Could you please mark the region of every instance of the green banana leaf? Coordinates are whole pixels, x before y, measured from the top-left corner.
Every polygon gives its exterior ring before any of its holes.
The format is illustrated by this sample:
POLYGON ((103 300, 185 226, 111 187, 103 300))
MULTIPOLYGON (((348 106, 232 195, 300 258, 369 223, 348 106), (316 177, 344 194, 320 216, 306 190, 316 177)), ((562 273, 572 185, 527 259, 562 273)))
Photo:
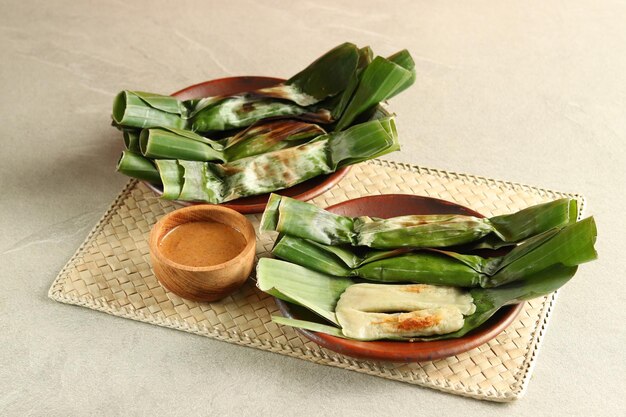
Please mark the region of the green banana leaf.
MULTIPOLYGON (((345 131, 322 135, 315 140, 301 145, 240 159, 223 164, 195 161, 172 160, 166 163, 167 175, 160 175, 164 186, 173 192, 164 193, 164 198, 220 203, 251 195, 262 194, 289 187, 319 175, 333 172, 347 163, 355 163, 398 149, 397 138, 393 120, 389 119, 381 119, 355 126, 345 131), (177 164, 178 168, 174 169, 171 164, 177 164), (179 195, 174 193, 179 189, 179 195), (183 175, 179 175, 182 169, 183 175)), ((163 160, 157 160, 157 166, 161 168, 163 160)))
POLYGON ((347 277, 351 276, 378 282, 406 282, 464 287, 495 287, 517 280, 546 268, 554 264, 575 265, 594 259, 597 255, 589 238, 593 222, 592 218, 560 228, 556 228, 530 239, 503 256, 490 258, 431 249, 408 252, 404 251, 375 251, 356 248, 330 246, 287 235, 280 236, 271 252, 279 258, 325 274, 347 277))
POLYGON ((183 181, 183 173, 184 175, 183 167, 174 160, 154 160, 158 169, 158 173, 160 176, 160 181, 163 186, 163 192, 162 197, 165 199, 177 199, 181 193, 183 181))
POLYGON ((333 139, 328 141, 329 146, 330 164, 333 171, 345 166, 351 165, 379 157, 388 153, 400 150, 400 146, 397 140, 397 132, 394 118, 389 117, 355 125, 345 131, 335 132, 328 136, 333 139), (387 138, 389 139, 384 146, 381 146, 381 138, 387 138))
MULTIPOLYGON (((465 318, 461 330, 442 335, 418 338, 412 337, 403 340, 436 340, 462 337, 483 324, 504 306, 547 295, 557 290, 570 280, 577 270, 579 263, 591 261, 597 257, 594 247, 597 231, 592 217, 568 226, 562 230, 568 231, 567 242, 578 241, 563 252, 570 251, 571 255, 560 260, 566 263, 557 262, 540 269, 530 270, 519 279, 496 288, 477 288, 470 291, 476 310, 465 318)), ((261 260, 257 269, 257 281, 259 288, 286 301, 300 305, 320 315, 340 327, 333 311, 342 293, 355 282, 346 277, 334 277, 316 272, 288 262, 265 258, 261 260), (337 286, 332 286, 334 280, 338 281, 337 286)), ((319 323, 287 319, 278 320, 283 324, 337 335, 336 329, 319 323)))
MULTIPOLYGON (((358 79, 354 80, 358 64, 361 59, 364 49, 369 49, 369 47, 360 50, 354 45, 350 43, 344 43, 334 48, 319 58, 305 69, 288 80, 274 86, 246 92, 238 95, 246 96, 251 100, 264 99, 287 100, 300 106, 307 107, 318 104, 330 97, 332 99, 345 95, 345 90, 351 88, 353 90, 358 79)), ((187 106, 192 109, 188 117, 193 117, 202 111, 219 103, 232 96, 225 96, 224 95, 186 101, 187 106)), ((353 91, 350 91, 347 100, 351 97, 353 91)))
POLYGON ((513 304, 547 295, 562 287, 574 276, 578 268, 577 266, 565 266, 561 264, 556 264, 524 279, 498 288, 486 289, 474 289, 470 291, 476 306, 476 312, 465 318, 464 326, 458 331, 443 335, 417 339, 413 338, 410 340, 421 340, 425 341, 450 339, 462 337, 481 326, 503 306, 513 304))
POLYGON ((214 105, 210 106, 199 112, 191 119, 191 130, 199 132, 221 131, 238 128, 246 127, 264 119, 282 117, 294 117, 316 123, 328 123, 332 121, 330 112, 325 109, 311 109, 294 104, 273 99, 255 97, 251 95, 241 95, 227 98, 214 105))
POLYGON ((378 249, 415 248, 443 248, 471 243, 490 235, 496 235, 500 240, 510 243, 515 243, 554 228, 570 224, 576 217, 576 200, 562 199, 534 206, 516 213, 494 217, 495 220, 464 215, 415 215, 403 216, 387 219, 377 219, 366 217, 347 218, 329 213, 322 209, 314 206, 304 209, 307 203, 290 201, 289 197, 274 197, 281 200, 264 212, 264 218, 279 217, 270 223, 277 226, 272 229, 262 222, 261 231, 274 230, 281 233, 312 240, 323 244, 334 245, 343 244, 357 246, 365 246, 378 249), (318 224, 317 218, 325 220, 318 224))
POLYGON ((202 133, 242 128, 264 119, 282 117, 294 117, 314 123, 329 124, 338 120, 335 130, 344 130, 364 114, 371 113, 378 103, 395 95, 407 88, 415 81, 415 66, 409 53, 405 49, 387 58, 378 57, 372 60, 373 52, 369 47, 359 48, 350 43, 344 43, 324 54, 306 68, 283 83, 274 86, 227 96, 223 95, 182 101, 174 97, 151 93, 125 90, 119 93, 114 99, 112 115, 116 125, 126 128, 166 128, 187 129, 202 133))
POLYGON ((398 247, 450 247, 474 241, 492 233, 498 233, 486 219, 463 215, 423 215, 403 216, 387 219, 374 219, 367 217, 359 217, 355 219, 354 230, 356 237, 355 244, 381 249, 390 249, 398 247))
POLYGON ((127 150, 137 153, 141 153, 139 142, 140 130, 136 129, 126 128, 122 128, 124 144, 127 150))
MULTIPOLYGON (((343 261, 330 251, 325 249, 339 248, 335 246, 322 245, 305 239, 292 237, 287 235, 283 235, 278 238, 274 247, 272 250, 272 254, 281 259, 307 268, 322 273, 333 276, 342 277, 348 277, 353 275, 352 269, 345 265, 343 261)), ((347 253, 352 254, 348 249, 347 253)))
POLYGON ((394 256, 392 251, 377 251, 382 258, 377 260, 368 258, 366 253, 360 256, 346 248, 340 248, 346 252, 351 253, 359 260, 353 263, 355 267, 350 267, 333 252, 334 246, 323 245, 303 239, 285 235, 279 239, 271 252, 279 258, 319 272, 335 276, 363 278, 370 281, 395 283, 406 282, 436 285, 452 285, 462 287, 474 287, 479 286, 484 275, 462 262, 450 256, 431 251, 422 251, 401 254, 394 256))
POLYGON ((178 136, 198 142, 205 144, 218 151, 224 150, 224 146, 220 140, 213 140, 207 137, 198 134, 192 131, 188 130, 172 128, 159 128, 157 129, 162 132, 159 134, 164 134, 163 131, 178 136))
POLYGON ((156 184, 160 183, 160 177, 159 172, 152 162, 138 153, 128 150, 124 150, 117 164, 117 171, 127 176, 147 181, 156 184))
MULTIPOLYGON (((390 250, 378 250, 360 247, 326 245, 310 240, 288 235, 280 235, 275 243, 272 253, 278 257, 290 261, 295 262, 289 259, 297 255, 289 253, 293 251, 299 255, 311 260, 312 264, 314 263, 314 257, 306 254, 309 252, 318 254, 336 262, 340 261, 342 268, 355 269, 360 267, 368 263, 383 259, 396 257, 405 254, 413 252, 413 249, 407 248, 402 248, 390 250)), ((309 265, 303 262, 296 262, 301 265, 315 269, 313 265, 309 265)), ((279 202, 275 198, 273 202, 279 202)))
POLYGON ((590 217, 579 222, 570 224, 564 227, 552 236, 548 235, 544 239, 525 243, 515 249, 508 255, 504 257, 502 263, 498 266, 499 270, 492 276, 484 286, 489 287, 498 287, 515 281, 522 280, 530 274, 538 273, 543 270, 557 264, 567 267, 575 266, 596 259, 597 254, 593 246, 597 233, 594 219, 590 217))
POLYGON ((352 124, 359 115, 409 87, 415 80, 415 65, 408 51, 402 51, 386 59, 378 56, 360 73, 360 80, 351 100, 336 125, 335 130, 341 130, 352 124))
POLYGON ((257 286, 260 290, 285 301, 304 306, 331 323, 338 324, 334 311, 338 299, 347 287, 355 283, 350 279, 333 277, 311 271, 297 265, 262 257, 257 264, 257 286))
POLYGON ((498 231, 505 241, 513 242, 522 240, 529 237, 550 229, 556 224, 561 225, 575 222, 578 214, 577 201, 573 199, 566 200, 562 199, 557 201, 568 201, 568 204, 554 203, 541 204, 529 207, 513 214, 497 216, 490 218, 490 222, 498 231))
POLYGON ((260 221, 260 231, 275 231, 329 245, 348 244, 353 242, 354 234, 354 220, 349 217, 337 215, 308 203, 276 194, 272 194, 260 221))
POLYGON ((359 49, 359 58, 356 70, 352 74, 348 83, 342 93, 336 96, 337 99, 333 105, 329 106, 332 110, 332 116, 334 120, 339 120, 349 103, 359 83, 360 78, 362 71, 373 61, 373 51, 368 45, 366 47, 359 49))
POLYGON ((263 96, 289 100, 301 106, 309 106, 317 103, 329 97, 334 96, 345 90, 356 71, 359 58, 359 49, 353 43, 344 43, 334 48, 320 57, 302 71, 292 77, 284 83, 271 87, 256 90, 252 94, 263 96))
POLYGON ((411 72, 411 77, 407 78, 404 83, 400 84, 400 86, 394 90, 394 92, 386 98, 387 100, 397 95, 408 88, 413 85, 416 79, 415 63, 413 59, 408 50, 404 49, 386 58, 390 61, 411 72))
POLYGON ((177 159, 199 161, 215 161, 226 162, 222 145, 217 142, 188 131, 177 129, 151 128, 153 129, 143 129, 139 137, 139 143, 142 155, 148 158, 155 159, 177 159))
POLYGON ((189 161, 177 160, 179 167, 182 168, 183 176, 180 193, 176 198, 183 201, 205 201, 217 203, 223 200, 224 189, 224 185, 216 165, 194 161, 189 161))
POLYGON ((307 142, 326 133, 324 129, 317 125, 296 120, 274 120, 276 121, 263 122, 255 124, 240 132, 226 141, 224 150, 224 154, 227 160, 231 161, 299 145, 307 142))
POLYGON ((173 97, 150 93, 126 90, 119 93, 114 99, 112 115, 115 123, 123 127, 139 128, 166 127, 185 129, 188 124, 185 118, 187 109, 181 101, 173 97))

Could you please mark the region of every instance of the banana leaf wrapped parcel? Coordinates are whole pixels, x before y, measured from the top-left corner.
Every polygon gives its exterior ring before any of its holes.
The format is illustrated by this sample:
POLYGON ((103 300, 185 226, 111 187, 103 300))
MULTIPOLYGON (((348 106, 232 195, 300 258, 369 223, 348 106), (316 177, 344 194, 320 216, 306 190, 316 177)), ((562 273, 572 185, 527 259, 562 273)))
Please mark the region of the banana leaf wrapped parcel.
POLYGON ((415 80, 415 64, 406 49, 387 58, 377 57, 373 61, 370 47, 360 48, 351 43, 344 43, 327 52, 303 70, 286 81, 273 86, 228 96, 216 96, 182 101, 173 97, 152 93, 125 90, 119 93, 114 100, 112 115, 115 123, 124 128, 150 128, 155 127, 185 129, 202 133, 241 128, 269 118, 297 118, 315 123, 328 124, 337 122, 336 130, 342 130, 352 125, 358 116, 410 86, 415 80))
POLYGON ((306 143, 318 137, 327 133, 321 126, 314 124, 296 120, 282 120, 264 121, 253 125, 239 132, 235 135, 225 140, 224 147, 224 154, 226 161, 231 161, 299 145, 306 143))
MULTIPOLYGON (((163 198, 214 203, 220 203, 247 196, 267 193, 292 186, 319 175, 332 173, 343 167, 380 156, 399 149, 394 118, 385 118, 371 121, 354 126, 344 131, 330 133, 318 136, 310 141, 300 145, 247 157, 222 164, 202 161, 157 159, 155 169, 159 174, 164 191, 163 198)), ((125 153, 118 165, 118 170, 131 175, 135 173, 128 168, 127 158, 132 157, 133 162, 138 159, 135 153, 125 153)), ((145 176, 149 165, 144 161, 141 166, 141 175, 145 176)), ((150 178, 155 175, 151 171, 150 178)))
POLYGON ((173 128, 150 128, 141 130, 139 137, 139 147, 140 151, 144 157, 152 159, 170 159, 174 158, 186 160, 207 161, 214 161, 225 162, 224 147, 221 143, 199 135, 191 131, 173 128))
MULTIPOLYGON (((540 237, 541 243, 530 242, 531 247, 522 250, 508 259, 508 265, 503 268, 512 267, 505 279, 490 282, 487 288, 462 289, 451 279, 450 285, 408 284, 398 285, 362 283, 345 276, 334 276, 318 272, 290 262, 267 258, 261 259, 257 267, 257 285, 259 289, 285 301, 305 307, 320 316, 321 321, 305 321, 282 317, 272 317, 276 323, 297 327, 345 338, 365 341, 382 339, 399 340, 435 340, 461 337, 480 326, 503 306, 546 295, 558 289, 572 278, 580 264, 598 258, 594 247, 597 231, 592 217, 579 222, 566 225, 553 234, 540 237), (523 257, 535 253, 530 261, 523 257)), ((397 258, 382 258, 391 261, 397 258)))
POLYGON ((188 130, 172 128, 148 128, 140 130, 124 129, 124 138, 128 150, 141 154, 145 157, 153 160, 160 159, 174 159, 209 162, 218 162, 222 163, 303 144, 325 134, 325 130, 318 125, 295 120, 277 120, 255 124, 231 137, 220 140, 213 140, 188 130))
POLYGON ((516 213, 489 218, 481 218, 465 215, 411 215, 385 219, 372 218, 365 216, 353 218, 334 214, 308 203, 277 195, 271 195, 261 221, 261 231, 275 231, 326 245, 342 245, 363 246, 378 249, 417 248, 439 248, 469 244, 488 237, 494 238, 503 243, 512 244, 547 231, 574 222, 577 214, 577 202, 571 199, 561 199, 527 208, 516 213))
POLYGON ((588 245, 586 238, 573 233, 587 233, 583 228, 557 227, 527 240, 522 244, 515 247, 507 254, 503 256, 484 258, 477 255, 463 254, 447 250, 431 249, 407 250, 358 250, 358 248, 324 245, 301 238, 285 235, 279 237, 272 251, 276 257, 325 274, 348 277, 357 277, 368 281, 396 283, 402 282, 452 286, 469 288, 476 287, 491 288, 515 281, 529 274, 540 271, 554 264, 572 266, 588 261, 587 257, 595 257, 595 252, 581 250, 581 246, 588 245))
POLYGON ((159 94, 127 90, 122 91, 114 98, 112 114, 113 125, 122 131, 126 148, 118 163, 118 172, 164 186, 163 198, 216 203, 283 189, 319 175, 332 173, 341 167, 376 157, 398 149, 397 135, 389 114, 378 104, 406 89, 415 82, 415 65, 409 53, 403 50, 386 58, 376 57, 370 47, 359 48, 351 43, 343 43, 324 54, 304 69, 287 80, 276 85, 240 93, 185 100, 159 94))

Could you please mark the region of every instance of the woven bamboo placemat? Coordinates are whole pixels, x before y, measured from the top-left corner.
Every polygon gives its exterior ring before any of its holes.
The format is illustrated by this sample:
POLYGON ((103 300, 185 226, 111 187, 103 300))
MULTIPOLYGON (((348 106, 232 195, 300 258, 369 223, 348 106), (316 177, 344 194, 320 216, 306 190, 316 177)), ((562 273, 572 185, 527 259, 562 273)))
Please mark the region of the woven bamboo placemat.
MULTIPOLYGON (((526 389, 556 296, 552 295, 527 302, 523 311, 513 324, 492 341, 463 354, 436 361, 404 364, 367 361, 350 358, 319 347, 289 327, 278 326, 270 321, 271 314, 280 314, 272 298, 257 290, 249 279, 242 290, 217 303, 200 303, 182 299, 162 288, 152 273, 149 261, 148 235, 152 225, 164 214, 178 207, 158 198, 142 183, 131 181, 125 188, 56 278, 49 292, 50 298, 65 303, 79 305, 118 316, 185 331, 216 339, 290 356, 314 362, 484 400, 505 402, 519 398, 526 389)), ((584 197, 512 183, 378 160, 356 165, 336 187, 311 201, 322 207, 365 195, 396 193, 423 195, 453 201, 471 208, 487 216, 513 212, 534 204, 567 196, 578 199, 581 217, 584 205, 584 197)), ((258 235, 257 256, 267 256, 273 244, 274 234, 258 235)), ((248 216, 257 229, 260 218, 258 214, 248 216)))

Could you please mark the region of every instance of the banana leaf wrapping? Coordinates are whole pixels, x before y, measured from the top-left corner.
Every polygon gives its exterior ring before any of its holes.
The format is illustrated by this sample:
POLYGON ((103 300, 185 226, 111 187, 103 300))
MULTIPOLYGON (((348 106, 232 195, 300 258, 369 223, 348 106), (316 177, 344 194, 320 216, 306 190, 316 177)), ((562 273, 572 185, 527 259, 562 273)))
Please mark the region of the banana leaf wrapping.
POLYGON ((149 159, 145 158, 139 153, 128 150, 124 150, 117 164, 117 171, 122 173, 130 177, 147 181, 151 183, 158 184, 162 181, 159 172, 153 163, 149 159))
POLYGON ((139 142, 140 130, 136 129, 124 128, 122 130, 123 134, 123 138, 124 144, 127 150, 137 153, 141 153, 139 142))
POLYGON ((356 72, 360 56, 360 52, 356 45, 349 43, 344 43, 334 48, 320 57, 302 71, 295 75, 285 82, 275 86, 257 90, 252 94, 262 96, 288 100, 302 106, 309 106, 320 102, 325 99, 336 95, 345 90, 356 72))
POLYGON ((413 215, 384 219, 365 217, 352 218, 333 214, 304 202, 273 194, 261 220, 261 231, 271 230, 328 245, 342 245, 365 246, 377 249, 414 248, 441 248, 469 244, 488 237, 507 244, 512 244, 547 231, 555 227, 561 227, 575 221, 577 213, 575 199, 561 199, 531 207, 512 214, 494 217, 490 219, 463 215, 413 215))
POLYGON ((230 96, 218 96, 182 101, 175 98, 158 94, 126 90, 119 93, 114 100, 112 115, 115 123, 123 127, 142 128, 158 127, 188 129, 199 132, 219 131, 249 126, 263 119, 279 117, 297 117, 320 123, 332 123, 330 110, 313 106, 321 101, 344 91, 356 71, 359 58, 359 50, 354 44, 344 43, 323 55, 306 68, 286 81, 275 86, 230 96))
POLYGON ((344 166, 371 159, 398 149, 397 134, 393 118, 386 118, 363 123, 341 132, 335 132, 319 136, 315 140, 301 145, 240 159, 223 164, 184 160, 156 160, 164 190, 163 198, 219 203, 247 196, 266 193, 289 187, 319 175, 331 173, 344 166))
MULTIPOLYGON (((450 302, 437 305, 429 305, 412 312, 411 308, 415 308, 415 300, 403 306, 396 301, 376 307, 375 313, 391 313, 378 318, 398 324, 410 323, 427 318, 446 316, 446 327, 433 329, 432 325, 420 328, 412 334, 393 331, 380 333, 362 332, 362 327, 372 322, 361 321, 359 326, 343 321, 351 327, 347 332, 342 327, 342 317, 336 313, 345 309, 339 304, 343 295, 358 283, 347 277, 336 277, 311 270, 289 262, 265 258, 260 260, 257 269, 257 286, 262 290, 276 297, 305 307, 322 317, 327 323, 277 317, 273 319, 278 323, 358 340, 374 340, 378 338, 402 340, 435 340, 461 337, 480 326, 503 306, 546 295, 563 286, 576 272, 579 264, 596 259, 597 254, 594 248, 597 232, 593 218, 570 224, 546 238, 543 243, 531 242, 534 246, 509 258, 508 267, 520 263, 514 268, 518 273, 513 280, 498 282, 495 288, 475 288, 466 293, 471 296, 473 308, 460 311, 464 316, 461 323, 457 312, 449 312, 450 302), (524 256, 542 250, 541 256, 532 260, 541 262, 539 266, 532 266, 524 256), (419 313, 403 318, 402 312, 419 313)), ((386 290, 387 284, 370 284, 372 293, 368 297, 374 299, 378 297, 376 288, 380 288, 380 298, 386 290)), ((430 286, 415 288, 413 284, 404 287, 407 292, 433 292, 430 286)), ((347 307, 358 310, 358 304, 347 307)))
POLYGON ((359 49, 359 57, 356 69, 352 74, 345 88, 340 94, 336 96, 335 102, 330 105, 332 109, 332 116, 334 120, 339 120, 349 103, 359 83, 362 72, 372 61, 374 56, 371 48, 369 46, 359 49))
POLYGON ((139 145, 142 155, 148 158, 155 159, 178 159, 200 161, 217 161, 224 162, 226 161, 223 149, 223 145, 218 142, 204 137, 190 131, 172 128, 154 128, 150 129, 143 129, 139 136, 139 145))
POLYGON ((152 93, 123 90, 114 99, 112 115, 115 124, 125 128, 141 129, 158 127, 163 128, 185 129, 199 132, 220 131, 249 126, 263 119, 282 117, 296 117, 318 123, 329 123, 333 121, 330 111, 324 108, 304 107, 289 102, 247 94, 215 98, 207 98, 203 103, 196 100, 181 101, 173 97, 152 93), (204 105, 202 110, 193 106, 204 105), (212 105, 206 105, 210 99, 212 105))
POLYGON ((336 124, 335 130, 341 130, 352 124, 359 115, 374 107, 379 103, 393 97, 413 84, 416 77, 415 64, 408 51, 404 50, 387 58, 377 57, 358 74, 359 81, 352 98, 341 113, 341 117, 336 124))
POLYGON ((125 90, 119 93, 114 99, 112 115, 114 122, 118 125, 123 127, 144 129, 143 128, 159 127, 183 129, 188 128, 188 122, 185 117, 188 113, 188 110, 184 103, 174 97, 161 95, 152 93, 125 90))
POLYGON ((224 148, 224 155, 227 161, 231 161, 299 145, 307 142, 326 133, 324 129, 318 125, 295 120, 277 120, 275 121, 263 122, 251 126, 232 137, 227 139, 224 148))
POLYGON ((163 187, 163 192, 162 197, 165 199, 176 199, 180 197, 184 180, 184 170, 182 165, 175 160, 155 160, 156 165, 158 168, 158 173, 160 176, 160 181, 163 187))
MULTIPOLYGON (((343 43, 325 53, 303 70, 286 81, 273 86, 242 93, 236 96, 246 96, 251 100, 265 98, 271 98, 283 101, 289 101, 303 107, 310 106, 318 103, 326 98, 334 96, 346 89, 356 70, 360 55, 359 49, 353 43, 343 43)), ((230 97, 236 97, 223 95, 203 98, 188 101, 189 107, 194 109, 188 114, 192 117, 204 110, 230 97)))
POLYGON ((185 129, 203 133, 246 127, 264 119, 292 117, 315 123, 328 124, 336 122, 335 130, 342 130, 352 125, 359 116, 372 110, 379 103, 399 93, 415 82, 414 63, 408 52, 403 50, 387 58, 374 57, 370 47, 359 48, 351 43, 344 43, 328 51, 303 70, 284 82, 274 86, 228 96, 222 95, 182 101, 172 97, 158 94, 126 90, 119 93, 114 100, 112 115, 115 123, 124 128, 151 128, 155 127, 185 129))
POLYGON ((286 188, 316 176, 333 172, 344 166, 380 156, 399 148, 394 122, 377 104, 410 86, 415 80, 414 64, 408 52, 402 51, 387 58, 375 57, 370 47, 359 48, 352 43, 344 43, 332 49, 288 80, 275 86, 228 96, 218 96, 182 101, 174 97, 145 92, 124 90, 115 97, 112 111, 113 125, 122 130, 127 150, 120 159, 117 171, 164 186, 164 198, 217 203, 286 188), (246 129, 224 139, 231 129, 246 129), (215 132, 216 141, 205 136, 208 132, 215 132))
POLYGON ((358 248, 328 246, 300 238, 284 235, 279 238, 271 253, 279 258, 330 275, 347 277, 351 276, 378 282, 405 282, 463 287, 495 287, 521 279, 526 275, 540 271, 556 263, 570 266, 585 262, 595 256, 595 252, 585 251, 580 248, 588 243, 576 233, 586 232, 581 228, 565 228, 553 229, 529 239, 503 256, 489 258, 446 251, 429 249, 413 251, 399 250, 382 251, 372 250, 359 251, 358 248))
POLYGON ((359 50, 354 44, 344 43, 327 52, 303 70, 286 81, 275 86, 256 90, 233 96, 210 97, 190 102, 192 123, 191 129, 202 132, 231 129, 249 126, 263 119, 278 117, 296 117, 318 123, 331 123, 333 119, 330 110, 316 105, 328 97, 332 97, 344 91, 356 72, 359 59, 359 50))
POLYGON ((314 106, 304 107, 290 102, 277 99, 261 97, 251 94, 242 94, 218 98, 212 97, 203 102, 196 100, 181 101, 173 97, 150 93, 124 90, 118 94, 114 100, 112 115, 115 124, 125 129, 164 128, 183 129, 201 133, 234 129, 249 126, 264 119, 292 117, 316 123, 328 124, 333 121, 331 113, 329 109, 314 106), (201 110, 193 107, 201 104, 205 105, 201 110), (211 99, 211 105, 206 104, 211 99))
POLYGON ((319 125, 294 120, 278 120, 254 125, 230 138, 216 141, 197 134, 191 131, 172 128, 152 128, 139 131, 124 129, 124 137, 127 148, 150 159, 175 159, 195 161, 206 161, 225 162, 295 146, 305 143, 326 133, 319 125))
POLYGON ((191 120, 191 130, 201 132, 220 131, 246 127, 265 119, 283 117, 295 117, 317 123, 330 123, 332 120, 330 111, 322 108, 317 109, 304 107, 295 104, 274 99, 260 98, 250 95, 241 95, 229 97, 197 113, 191 120))

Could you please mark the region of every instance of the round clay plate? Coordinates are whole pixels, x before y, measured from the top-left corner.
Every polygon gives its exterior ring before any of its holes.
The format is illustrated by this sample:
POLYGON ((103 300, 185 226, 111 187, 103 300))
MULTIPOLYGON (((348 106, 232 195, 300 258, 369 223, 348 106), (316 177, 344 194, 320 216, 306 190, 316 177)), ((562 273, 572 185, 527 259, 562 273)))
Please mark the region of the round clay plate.
MULTIPOLYGON (((483 325, 461 338, 447 340, 414 342, 390 341, 373 341, 367 342, 344 339, 321 333, 298 329, 305 337, 328 349, 348 356, 366 359, 397 362, 412 362, 433 360, 455 355, 472 349, 492 339, 509 326, 521 311, 523 303, 502 308, 483 325)), ((432 198, 401 194, 371 196, 350 200, 330 207, 326 209, 337 214, 349 216, 367 216, 385 218, 415 214, 461 214, 485 217, 471 209, 446 201, 432 198)), ((306 309, 277 299, 276 301, 281 312, 286 317, 308 320, 319 320, 306 309)))
MULTIPOLYGON (((184 100, 220 95, 230 95, 271 86, 283 81, 283 79, 267 77, 247 76, 243 77, 235 77, 223 78, 209 81, 187 87, 171 95, 184 100)), ((332 187, 348 173, 350 167, 345 167, 329 175, 319 176, 289 188, 277 191, 279 194, 305 201, 313 198, 323 193, 332 187)), ((221 205, 245 214, 263 212, 270 194, 264 194, 230 201, 221 205)), ((156 194, 162 195, 162 187, 145 182, 156 194)), ((175 203, 186 206, 197 204, 207 204, 174 200, 175 203)))

